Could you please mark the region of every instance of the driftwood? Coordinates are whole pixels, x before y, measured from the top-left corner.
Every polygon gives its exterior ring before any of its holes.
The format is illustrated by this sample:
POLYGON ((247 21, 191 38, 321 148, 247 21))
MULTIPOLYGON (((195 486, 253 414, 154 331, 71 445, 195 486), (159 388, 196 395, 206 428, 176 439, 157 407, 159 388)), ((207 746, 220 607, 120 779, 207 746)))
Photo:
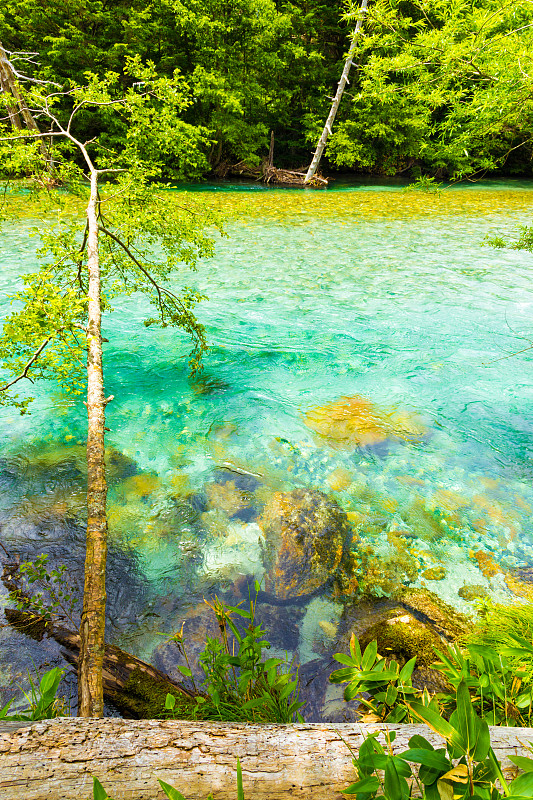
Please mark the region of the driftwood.
POLYGON ((322 188, 328 186, 328 180, 320 175, 314 174, 306 183, 306 173, 301 171, 281 169, 265 163, 261 180, 265 183, 270 184, 276 184, 294 186, 307 186, 317 188, 322 188))
MULTIPOLYGON (((236 800, 236 759, 241 759, 245 797, 250 800, 341 800, 341 790, 355 780, 350 753, 345 743, 356 751, 367 734, 375 730, 384 730, 385 726, 350 724, 251 725, 202 723, 175 721, 130 721, 114 719, 97 720, 64 718, 22 726, 18 723, 0 723, 0 796, 6 800, 86 800, 92 796, 92 776, 98 777, 113 800, 161 800, 164 796, 157 782, 158 777, 176 787, 190 800, 205 800, 211 791, 217 800, 236 800)), ((491 728, 494 751, 510 775, 514 769, 506 757, 523 752, 522 744, 533 740, 533 729, 491 728)), ((440 738, 421 725, 389 725, 388 729, 398 731, 394 747, 401 753, 412 735, 419 732, 437 746, 440 738)))
MULTIPOLYGON (((103 676, 104 696, 126 717, 136 719, 149 719, 162 714, 167 693, 172 693, 176 698, 177 707, 181 716, 192 716, 192 711, 196 706, 195 695, 181 684, 174 681, 167 675, 145 662, 108 643, 105 648, 103 676)), ((67 628, 27 612, 11 609, 5 609, 5 617, 13 627, 40 641, 45 635, 54 639, 62 648, 62 654, 66 661, 77 669, 79 660, 80 638, 78 634, 67 628)))
POLYGON ((328 184, 328 180, 320 175, 315 175, 306 183, 306 172, 299 170, 292 170, 276 168, 273 164, 273 142, 272 139, 268 159, 263 162, 262 166, 254 166, 242 161, 232 165, 228 162, 222 162, 215 168, 214 173, 216 177, 221 178, 232 176, 254 180, 273 185, 300 186, 306 185, 315 188, 325 188, 328 184))
POLYGON ((214 176, 218 178, 225 178, 229 176, 232 176, 257 180, 261 179, 262 171, 260 166, 252 165, 249 164, 245 161, 241 161, 235 164, 232 164, 228 161, 221 161, 213 170, 214 176))

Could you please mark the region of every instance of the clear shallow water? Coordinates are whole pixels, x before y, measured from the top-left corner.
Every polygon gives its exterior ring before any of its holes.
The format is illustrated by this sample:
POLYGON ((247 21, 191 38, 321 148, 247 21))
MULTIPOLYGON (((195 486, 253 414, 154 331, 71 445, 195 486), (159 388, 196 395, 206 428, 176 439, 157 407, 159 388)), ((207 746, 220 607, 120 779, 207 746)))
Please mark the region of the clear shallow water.
MULTIPOLYGON (((426 586, 464 611, 472 606, 457 591, 474 584, 498 599, 511 599, 516 575, 533 564, 531 515, 533 510, 532 461, 533 350, 506 357, 528 346, 532 327, 532 255, 480 246, 487 233, 505 233, 530 222, 531 190, 498 185, 479 189, 452 189, 438 196, 346 187, 325 192, 202 189, 202 200, 228 214, 227 237, 218 241, 216 255, 185 279, 210 297, 197 312, 207 328, 210 346, 202 376, 191 381, 186 374, 187 342, 180 333, 143 328, 147 307, 137 296, 118 303, 106 326, 106 389, 117 398, 108 408, 108 444, 128 459, 112 474, 109 498, 111 537, 109 608, 109 637, 118 643, 168 669, 159 634, 177 629, 186 615, 197 625, 202 597, 216 591, 237 593, 244 579, 263 576, 262 515, 275 493, 305 487, 326 491, 348 514, 358 548, 372 547, 380 575, 372 577, 377 594, 402 585, 426 586), (306 412, 321 406, 325 420, 336 417, 331 404, 358 395, 386 413, 418 420, 420 434, 361 446, 330 436, 320 436, 306 422, 306 412)), ((74 578, 80 574, 83 546, 83 405, 42 386, 30 418, 2 409, 2 541, 31 555, 42 550, 67 563, 74 578)), ((292 615, 275 620, 277 649, 295 649, 302 664, 335 651, 343 605, 326 596, 296 604, 292 615)), ((0 292, 10 292, 21 269, 33 267, 35 239, 27 239, 28 224, 4 232, 0 292)), ((6 665, 13 647, 13 634, 3 630, 0 657, 6 665)))

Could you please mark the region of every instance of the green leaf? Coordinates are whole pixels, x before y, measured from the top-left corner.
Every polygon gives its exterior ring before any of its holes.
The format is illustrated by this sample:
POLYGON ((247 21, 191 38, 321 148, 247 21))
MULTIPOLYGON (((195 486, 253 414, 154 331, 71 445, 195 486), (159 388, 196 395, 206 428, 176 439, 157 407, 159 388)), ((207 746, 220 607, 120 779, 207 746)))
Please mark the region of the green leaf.
POLYGON ((8 711, 10 707, 13 702, 14 698, 12 698, 0 711, 0 719, 5 719, 8 711))
POLYGON ((178 669, 181 673, 182 674, 187 677, 192 677, 192 673, 191 669, 183 666, 178 665, 178 669))
POLYGON ((405 793, 403 787, 397 768, 396 764, 392 758, 389 758, 385 766, 384 775, 384 785, 385 795, 398 800, 403 797, 405 793))
POLYGON ((176 789, 170 785, 160 779, 158 781, 165 794, 169 800, 186 800, 182 794, 176 789))
POLYGON ((298 681, 294 681, 289 684, 284 688, 280 694, 280 700, 284 700, 293 692, 294 692, 298 685, 298 681))
POLYGON ((243 787, 242 770, 240 761, 237 757, 237 800, 245 800, 243 787))
POLYGON ((525 708, 532 704, 533 695, 531 691, 523 693, 518 696, 515 701, 515 705, 519 708, 525 708))
POLYGON ((175 706, 176 702, 176 700, 175 696, 169 693, 167 693, 165 700, 165 709, 169 710, 173 710, 175 706))
MULTIPOLYGON (((340 663, 353 668, 354 664, 353 660, 351 657, 341 653, 334 654, 334 659, 340 663)), ((331 681, 331 675, 330 678, 331 681)))
POLYGON ((356 794, 376 792, 379 788, 380 784, 378 778, 374 776, 369 776, 352 784, 344 790, 341 790, 343 794, 356 794))
POLYGON ((95 777, 93 777, 93 800, 111 800, 99 780, 95 777))
POLYGON ((392 707, 396 701, 398 694, 398 689, 394 685, 390 684, 387 689, 385 698, 385 702, 387 706, 392 707))
POLYGON ((478 719, 473 708, 469 690, 464 680, 462 680, 457 687, 456 700, 457 706, 456 710, 450 719, 450 723, 456 726, 461 738, 463 746, 466 752, 472 753, 475 747, 476 731, 478 719))
POLYGON ((424 749, 430 751, 434 751, 433 745, 424 737, 420 735, 416 734, 410 738, 409 743, 409 749, 424 749))
POLYGON ((533 772, 533 759, 527 757, 519 756, 509 756, 509 760, 525 772, 533 772))
POLYGON ((512 782, 509 787, 512 794, 521 795, 528 798, 533 798, 533 773, 528 771, 520 775, 514 780, 512 782))
POLYGON ((275 658, 274 657, 267 659, 264 663, 264 668, 266 671, 272 669, 273 669, 280 665, 284 663, 284 660, 280 658, 275 658))
POLYGON ((486 759, 490 749, 490 731, 486 720, 477 720, 477 736, 473 754, 474 760, 480 762, 486 759))
POLYGON ((46 672, 43 676, 40 683, 40 691, 43 696, 51 696, 52 700, 54 698, 60 682, 63 676, 64 672, 61 668, 57 667, 46 672))
POLYGON ((457 746, 461 746, 462 742, 462 738, 457 730, 448 722, 442 718, 439 714, 417 702, 407 703, 407 704, 412 713, 424 722, 435 732, 442 736, 453 745, 457 746))
POLYGON ((454 795, 453 784, 439 779, 437 782, 437 787, 440 800, 454 800, 454 795))
POLYGON ((411 658, 403 667, 400 672, 399 677, 399 681, 402 683, 406 683, 411 677, 413 672, 416 665, 416 657, 411 658))
POLYGON ((368 671, 373 666, 376 659, 377 653, 377 640, 374 640, 367 645, 367 646, 362 657, 361 668, 363 672, 368 671))
POLYGON ((451 765, 450 761, 441 753, 434 750, 430 750, 423 748, 413 748, 399 754, 402 759, 416 763, 442 771, 447 771, 451 765))

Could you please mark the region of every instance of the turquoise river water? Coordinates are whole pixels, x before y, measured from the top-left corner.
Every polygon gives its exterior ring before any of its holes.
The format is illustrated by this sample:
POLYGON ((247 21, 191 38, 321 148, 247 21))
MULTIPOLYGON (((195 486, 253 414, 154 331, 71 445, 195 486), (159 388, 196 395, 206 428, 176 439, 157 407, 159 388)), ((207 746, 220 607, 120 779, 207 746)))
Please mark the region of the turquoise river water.
MULTIPOLYGON (((205 634, 202 599, 216 592, 235 600, 249 579, 264 580, 264 522, 275 498, 295 489, 317 489, 335 500, 348 515, 356 549, 371 548, 371 565, 351 589, 370 587, 375 596, 386 596, 404 586, 429 588, 458 609, 469 613, 474 597, 489 596, 506 601, 526 590, 533 561, 533 423, 533 291, 531 254, 481 246, 488 233, 508 234, 530 221, 533 185, 508 183, 445 190, 440 196, 401 192, 395 188, 348 186, 323 192, 266 190, 255 187, 202 187, 201 200, 228 215, 227 238, 217 239, 215 256, 186 278, 210 298, 197 309, 211 345, 201 377, 191 380, 186 373, 187 340, 180 332, 142 327, 148 307, 136 296, 120 301, 106 321, 105 390, 116 398, 108 407, 108 443, 116 463, 110 474, 109 639, 172 672, 173 662, 164 638, 190 619, 192 640, 205 634)), ((11 409, 0 409, 0 539, 8 549, 31 557, 49 551, 52 562, 66 562, 73 582, 80 581, 83 552, 83 449, 85 418, 83 405, 49 385, 37 387, 31 415, 20 417, 11 409)), ((276 651, 295 652, 298 663, 324 666, 342 643, 346 599, 325 590, 278 606, 274 598, 265 598, 265 621, 276 651)), ((32 223, 23 220, 2 230, 0 300, 3 314, 21 273, 35 267, 35 239, 27 236, 32 223)), ((5 627, 0 630, 0 682, 4 689, 32 663, 56 663, 60 656, 51 643, 31 644, 5 627)))

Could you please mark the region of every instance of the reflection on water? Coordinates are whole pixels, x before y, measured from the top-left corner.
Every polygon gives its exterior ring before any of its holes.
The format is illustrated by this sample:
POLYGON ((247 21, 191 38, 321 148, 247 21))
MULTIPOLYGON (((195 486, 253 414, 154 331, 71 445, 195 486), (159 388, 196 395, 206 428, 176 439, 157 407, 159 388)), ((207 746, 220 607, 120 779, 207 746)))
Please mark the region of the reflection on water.
MULTIPOLYGON (((345 603, 368 589, 384 603, 402 587, 428 587, 460 610, 469 611, 476 598, 490 595, 501 600, 528 593, 533 556, 531 525, 533 502, 531 447, 533 375, 530 352, 507 356, 525 347, 531 331, 531 255, 479 246, 486 234, 526 223, 531 194, 524 190, 450 190, 439 197, 378 190, 303 192, 202 192, 202 199, 236 215, 213 260, 203 263, 193 281, 211 299, 199 309, 211 344, 202 375, 191 381, 186 374, 187 341, 178 332, 143 329, 146 308, 139 297, 121 302, 107 324, 106 385, 116 399, 108 408, 110 555, 109 578, 109 638, 170 672, 176 661, 161 637, 188 622, 192 650, 199 649, 209 630, 202 598, 216 591, 239 603, 254 578, 263 581, 261 616, 276 650, 295 652, 309 674, 327 676, 328 658, 350 631, 375 614, 375 605, 348 611, 345 603)), ((84 475, 84 418, 82 405, 43 385, 29 419, 3 409, 0 474, 2 542, 30 557, 44 550, 79 582, 83 561, 84 475)), ((0 679, 4 685, 34 657, 41 660, 58 657, 50 644, 29 646, 19 635, 0 630, 0 679)), ((32 245, 23 224, 5 233, 1 277, 3 292, 13 288, 20 263, 33 267, 32 245)))

